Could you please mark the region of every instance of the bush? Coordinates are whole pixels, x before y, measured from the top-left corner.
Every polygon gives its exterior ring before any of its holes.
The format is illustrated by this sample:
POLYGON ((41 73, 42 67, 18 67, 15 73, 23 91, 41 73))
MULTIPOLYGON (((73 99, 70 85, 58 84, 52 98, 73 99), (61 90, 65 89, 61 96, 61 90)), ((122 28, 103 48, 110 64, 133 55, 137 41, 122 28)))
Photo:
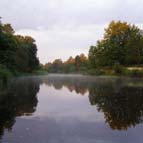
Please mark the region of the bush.
POLYGON ((5 67, 1 65, 0 66, 0 78, 3 82, 7 82, 8 78, 12 77, 12 73, 5 67))
POLYGON ((122 74, 124 71, 123 65, 122 67, 121 65, 117 63, 117 65, 116 63, 113 67, 113 71, 114 69, 115 74, 122 74))
POLYGON ((130 70, 126 68, 126 69, 123 70, 123 75, 133 77, 143 77, 143 71, 141 70, 130 70))
POLYGON ((88 70, 88 74, 93 75, 98 75, 96 76, 100 75, 104 75, 105 73, 103 70, 99 69, 95 68, 97 69, 92 69, 88 70))

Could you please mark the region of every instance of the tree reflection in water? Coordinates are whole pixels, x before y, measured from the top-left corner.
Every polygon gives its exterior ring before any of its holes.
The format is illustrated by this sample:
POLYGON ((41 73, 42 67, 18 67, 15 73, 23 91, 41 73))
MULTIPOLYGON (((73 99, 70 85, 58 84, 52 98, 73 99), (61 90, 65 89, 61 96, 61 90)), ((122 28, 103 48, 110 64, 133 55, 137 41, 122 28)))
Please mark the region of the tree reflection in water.
POLYGON ((23 115, 27 116, 32 114, 36 110, 37 102, 38 104, 37 95, 39 88, 40 84, 44 84, 48 86, 52 86, 56 89, 61 91, 63 87, 66 87, 70 92, 74 91, 78 94, 85 95, 89 94, 89 100, 92 105, 96 105, 95 107, 99 111, 104 113, 105 120, 109 125, 112 129, 122 130, 126 130, 130 127, 134 127, 138 124, 143 122, 143 87, 142 80, 137 79, 109 78, 102 77, 96 78, 85 76, 43 76, 41 77, 30 77, 22 78, 14 80, 5 88, 0 88, 0 136, 4 135, 4 129, 11 130, 15 122, 17 116, 23 116, 23 115))
POLYGON ((1 88, 0 93, 0 135, 1 137, 4 133, 4 129, 12 130, 12 126, 13 126, 15 122, 15 118, 18 116, 21 116, 26 115, 26 116, 30 115, 36 110, 37 102, 38 102, 37 97, 37 93, 39 90, 39 81, 31 78, 30 78, 26 80, 21 78, 11 82, 11 84, 6 88, 1 88))
POLYGON ((111 128, 115 130, 126 130, 131 127, 135 127, 137 124, 142 123, 143 119, 143 87, 142 80, 136 79, 115 78, 95 78, 95 79, 91 77, 89 78, 84 77, 80 78, 76 77, 62 77, 58 78, 54 77, 51 77, 46 84, 51 86, 52 84, 55 89, 61 89, 62 87, 66 87, 68 88, 70 92, 74 91, 78 94, 84 95, 85 93, 89 92, 89 100, 91 104, 92 105, 96 105, 96 107, 99 111, 104 113, 105 120, 106 124, 107 122, 111 128))
POLYGON ((98 110, 104 112, 105 119, 112 129, 116 129, 121 130, 123 129, 126 130, 130 127, 135 127, 135 126, 143 121, 142 116, 143 118, 143 87, 136 87, 127 85, 122 87, 119 88, 121 89, 116 90, 116 88, 111 88, 113 87, 108 85, 108 90, 106 90, 106 87, 102 86, 90 90, 89 98, 92 105, 96 105, 98 110))
POLYGON ((88 91, 88 81, 90 84, 90 80, 86 80, 86 79, 79 76, 49 76, 48 78, 43 80, 44 83, 48 86, 53 86, 55 89, 60 90, 64 87, 66 87, 70 92, 74 91, 78 94, 85 95, 88 91))

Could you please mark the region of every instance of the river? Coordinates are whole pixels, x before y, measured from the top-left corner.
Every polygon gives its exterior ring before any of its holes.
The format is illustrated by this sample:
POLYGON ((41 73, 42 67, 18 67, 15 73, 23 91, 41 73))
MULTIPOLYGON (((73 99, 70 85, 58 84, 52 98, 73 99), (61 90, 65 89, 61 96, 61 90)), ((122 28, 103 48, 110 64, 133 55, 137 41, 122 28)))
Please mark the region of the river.
POLYGON ((99 77, 76 75, 66 75, 50 74, 46 76, 31 76, 15 78, 10 81, 7 85, 0 88, 0 143, 142 143, 143 141, 143 91, 143 79, 136 78, 114 77, 99 77))

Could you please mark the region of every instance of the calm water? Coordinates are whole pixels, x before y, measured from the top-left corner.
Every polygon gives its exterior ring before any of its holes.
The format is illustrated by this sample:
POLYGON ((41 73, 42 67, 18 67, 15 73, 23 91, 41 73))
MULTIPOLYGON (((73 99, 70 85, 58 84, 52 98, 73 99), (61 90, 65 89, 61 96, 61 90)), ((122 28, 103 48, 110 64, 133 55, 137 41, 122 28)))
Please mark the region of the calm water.
POLYGON ((0 143, 143 143, 143 80, 139 79, 123 78, 99 77, 93 77, 77 75, 48 75, 50 76, 24 77, 14 79, 6 86, 0 86, 0 143))

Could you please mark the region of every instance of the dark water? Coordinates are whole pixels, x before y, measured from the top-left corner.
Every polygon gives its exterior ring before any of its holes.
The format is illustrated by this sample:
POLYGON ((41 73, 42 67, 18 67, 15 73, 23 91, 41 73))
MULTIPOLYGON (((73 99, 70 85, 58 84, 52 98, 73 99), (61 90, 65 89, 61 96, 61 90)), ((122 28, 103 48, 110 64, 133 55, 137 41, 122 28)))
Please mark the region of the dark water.
POLYGON ((0 143, 142 143, 143 141, 143 80, 139 79, 123 78, 99 77, 92 77, 76 75, 77 76, 67 75, 68 76, 60 75, 48 75, 50 76, 28 77, 23 77, 12 80, 6 87, 4 86, 0 87, 0 143))

